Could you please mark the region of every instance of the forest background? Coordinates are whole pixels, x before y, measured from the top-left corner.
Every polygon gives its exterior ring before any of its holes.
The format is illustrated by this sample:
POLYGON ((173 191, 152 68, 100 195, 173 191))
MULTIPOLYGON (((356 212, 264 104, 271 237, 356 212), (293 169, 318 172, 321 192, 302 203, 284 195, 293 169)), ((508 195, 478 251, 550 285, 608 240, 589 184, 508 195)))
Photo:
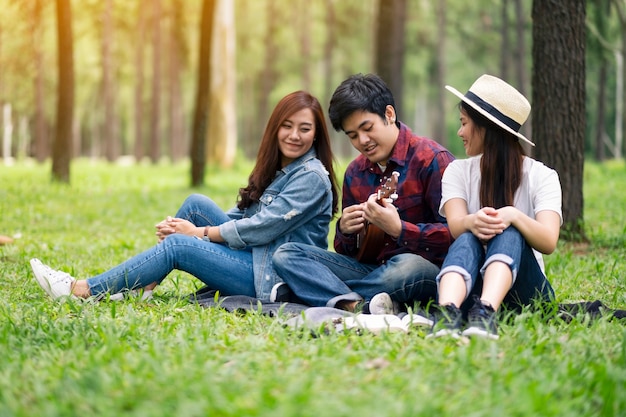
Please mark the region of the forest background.
MULTIPOLYGON (((564 186, 565 221, 583 217, 574 207, 582 205, 582 158, 621 158, 623 152, 624 40, 626 36, 626 2, 622 0, 565 1, 481 0, 470 2, 450 0, 159 0, 130 1, 101 0, 0 0, 0 103, 2 107, 2 155, 6 164, 31 157, 38 161, 53 160, 53 178, 69 181, 69 160, 82 156, 117 161, 175 162, 187 158, 200 163, 200 169, 192 173, 192 184, 202 184, 204 165, 229 165, 237 155, 253 159, 270 110, 283 95, 302 88, 317 96, 326 109, 333 89, 351 73, 377 72, 386 79, 396 97, 400 118, 418 134, 433 137, 461 158, 464 152, 456 134, 458 123, 456 100, 442 88, 449 83, 464 92, 480 74, 489 73, 506 79, 528 97, 539 111, 560 113, 548 105, 537 106, 532 84, 544 74, 538 68, 564 66, 557 76, 576 90, 576 76, 583 75, 583 106, 564 104, 576 123, 568 126, 567 117, 540 126, 557 124, 563 135, 548 134, 544 142, 557 141, 557 148, 544 147, 538 142, 538 156, 560 153, 559 142, 585 142, 572 151, 575 161, 555 162, 540 158, 558 170, 564 186), (552 28, 566 38, 583 32, 583 46, 574 36, 571 50, 565 41, 565 58, 583 51, 584 64, 573 69, 563 59, 550 62, 534 50, 539 20, 544 33, 552 28), (581 27, 564 33, 562 25, 568 21, 560 11, 579 19, 581 27), (211 109, 198 109, 203 99, 211 109), (579 165, 579 172, 567 170, 579 165)), ((332 135, 337 156, 348 158, 356 154, 343 134, 332 135)), ((532 119, 522 132, 533 139, 532 119)))

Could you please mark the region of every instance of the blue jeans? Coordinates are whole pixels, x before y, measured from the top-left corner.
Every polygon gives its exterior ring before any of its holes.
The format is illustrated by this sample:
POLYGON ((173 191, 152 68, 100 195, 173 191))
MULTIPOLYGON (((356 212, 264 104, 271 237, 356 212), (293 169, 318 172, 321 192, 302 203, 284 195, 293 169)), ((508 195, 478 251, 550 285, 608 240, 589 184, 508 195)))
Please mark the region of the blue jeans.
POLYGON ((437 266, 418 255, 407 253, 394 256, 382 265, 364 264, 351 257, 308 245, 297 243, 287 243, 280 246, 273 256, 273 265, 278 274, 301 300, 312 306, 323 306, 334 307, 338 301, 352 301, 369 300, 378 293, 387 292, 395 300, 401 303, 425 302, 436 299, 436 283, 435 278, 439 270, 437 266))
MULTIPOLYGON (((250 249, 238 250, 232 249, 224 244, 208 242, 198 238, 179 234, 173 234, 166 237, 163 241, 142 253, 103 273, 87 280, 92 295, 97 296, 106 293, 116 293, 124 290, 141 288, 153 282, 160 283, 174 269, 186 272, 198 278, 211 288, 218 290, 224 295, 246 295, 254 297, 255 292, 252 253, 250 249)), ((197 226, 215 226, 231 220, 210 198, 195 194, 187 198, 177 213, 176 217, 187 219, 197 226)))
POLYGON ((512 271, 513 283, 503 302, 513 307, 518 307, 531 304, 532 300, 549 301, 554 300, 554 291, 539 265, 532 249, 518 230, 513 227, 509 227, 501 234, 496 236, 486 243, 486 248, 480 240, 470 232, 464 233, 455 240, 451 246, 437 278, 437 285, 439 283, 441 276, 448 272, 456 272, 462 275, 465 281, 467 297, 462 309, 468 309, 469 295, 481 295, 483 282, 482 275, 489 264, 495 261, 501 261, 508 265, 512 271))

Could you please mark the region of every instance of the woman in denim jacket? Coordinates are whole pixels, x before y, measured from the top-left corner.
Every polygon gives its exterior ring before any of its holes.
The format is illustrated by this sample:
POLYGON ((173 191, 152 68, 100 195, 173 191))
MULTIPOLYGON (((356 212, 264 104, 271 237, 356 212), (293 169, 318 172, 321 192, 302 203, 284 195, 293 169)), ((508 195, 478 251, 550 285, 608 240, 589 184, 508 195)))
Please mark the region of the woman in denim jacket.
POLYGON ((240 189, 237 206, 225 213, 208 197, 196 194, 187 198, 174 218, 169 217, 156 225, 159 243, 153 247, 104 273, 84 280, 76 280, 67 273, 55 270, 34 259, 30 261, 37 281, 52 298, 72 295, 84 298, 105 296, 145 287, 144 297, 174 269, 188 272, 222 295, 246 295, 268 301, 273 285, 280 280, 272 267, 271 258, 274 251, 284 242, 300 242, 326 248, 329 224, 337 209, 337 187, 333 166, 333 155, 322 109, 318 100, 307 92, 299 91, 288 95, 279 102, 271 115, 262 139, 256 162, 247 186, 240 189))

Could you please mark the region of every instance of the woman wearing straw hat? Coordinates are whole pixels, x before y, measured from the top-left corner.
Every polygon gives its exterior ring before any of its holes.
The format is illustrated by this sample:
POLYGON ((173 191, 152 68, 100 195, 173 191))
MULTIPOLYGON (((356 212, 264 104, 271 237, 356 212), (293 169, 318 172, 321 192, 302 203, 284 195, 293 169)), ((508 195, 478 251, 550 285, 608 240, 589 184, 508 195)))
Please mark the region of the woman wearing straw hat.
POLYGON ((530 105, 524 96, 506 82, 494 76, 481 75, 464 95, 449 85, 445 88, 461 99, 459 105, 461 126, 457 133, 462 140, 468 159, 454 161, 447 168, 442 179, 442 195, 440 213, 446 217, 452 234, 455 238, 437 278, 439 307, 432 331, 432 336, 453 335, 477 336, 498 339, 496 312, 502 303, 517 306, 528 305, 534 300, 552 300, 555 293, 546 277, 542 255, 553 252, 557 244, 562 217, 561 210, 561 190, 558 173, 526 155, 519 140, 535 145, 518 132, 530 114, 530 105), (466 328, 462 331, 462 311, 468 311, 466 328))

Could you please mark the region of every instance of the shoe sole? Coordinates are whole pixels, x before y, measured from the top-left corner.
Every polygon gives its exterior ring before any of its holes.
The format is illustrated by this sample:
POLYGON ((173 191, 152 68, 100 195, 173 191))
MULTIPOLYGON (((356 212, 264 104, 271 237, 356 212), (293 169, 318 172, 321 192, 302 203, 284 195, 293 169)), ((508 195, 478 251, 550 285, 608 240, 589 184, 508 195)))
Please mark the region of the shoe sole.
POLYGON ((306 304, 296 296, 294 292, 284 282, 280 284, 282 285, 277 284, 271 289, 269 301, 272 303, 278 303, 285 304, 283 303, 302 304, 306 304), (279 294, 279 290, 284 286, 286 287, 282 294, 279 294))
POLYGON ((152 299, 153 294, 153 290, 146 290, 142 292, 137 290, 132 290, 126 293, 122 292, 116 293, 109 296, 109 301, 123 301, 127 295, 130 298, 134 298, 138 297, 141 293, 140 301, 147 301, 152 299))
POLYGON ((384 332, 394 333, 397 332, 407 333, 408 330, 397 316, 392 315, 359 314, 353 317, 346 317, 343 321, 346 329, 357 329, 366 330, 374 334, 380 334, 384 332))
POLYGON ((56 298, 52 292, 52 289, 48 281, 45 276, 41 276, 38 270, 44 264, 39 260, 35 258, 30 260, 30 264, 36 279, 41 288, 52 298, 54 299, 56 298))
POLYGON ((407 317, 411 317, 404 320, 408 326, 409 325, 421 327, 432 327, 434 323, 433 320, 431 320, 423 316, 415 314, 414 314, 410 316, 405 316, 407 317))
POLYGON ((497 340, 499 339, 499 335, 491 333, 483 329, 476 327, 470 327, 465 330, 462 333, 463 336, 472 337, 470 336, 475 336, 492 340, 497 340))
POLYGON ((459 330, 444 329, 441 329, 436 332, 428 334, 426 338, 436 338, 447 337, 451 337, 455 339, 459 339, 461 336, 461 334, 459 330))
POLYGON ((113 294, 109 296, 109 301, 123 301, 124 299, 124 293, 120 293, 113 294))
MULTIPOLYGON (((275 284, 271 289, 269 301, 273 303, 276 302, 278 301, 276 300, 278 296, 277 292, 281 285, 277 284, 275 284)), ((285 285, 284 283, 283 285, 285 285)))

